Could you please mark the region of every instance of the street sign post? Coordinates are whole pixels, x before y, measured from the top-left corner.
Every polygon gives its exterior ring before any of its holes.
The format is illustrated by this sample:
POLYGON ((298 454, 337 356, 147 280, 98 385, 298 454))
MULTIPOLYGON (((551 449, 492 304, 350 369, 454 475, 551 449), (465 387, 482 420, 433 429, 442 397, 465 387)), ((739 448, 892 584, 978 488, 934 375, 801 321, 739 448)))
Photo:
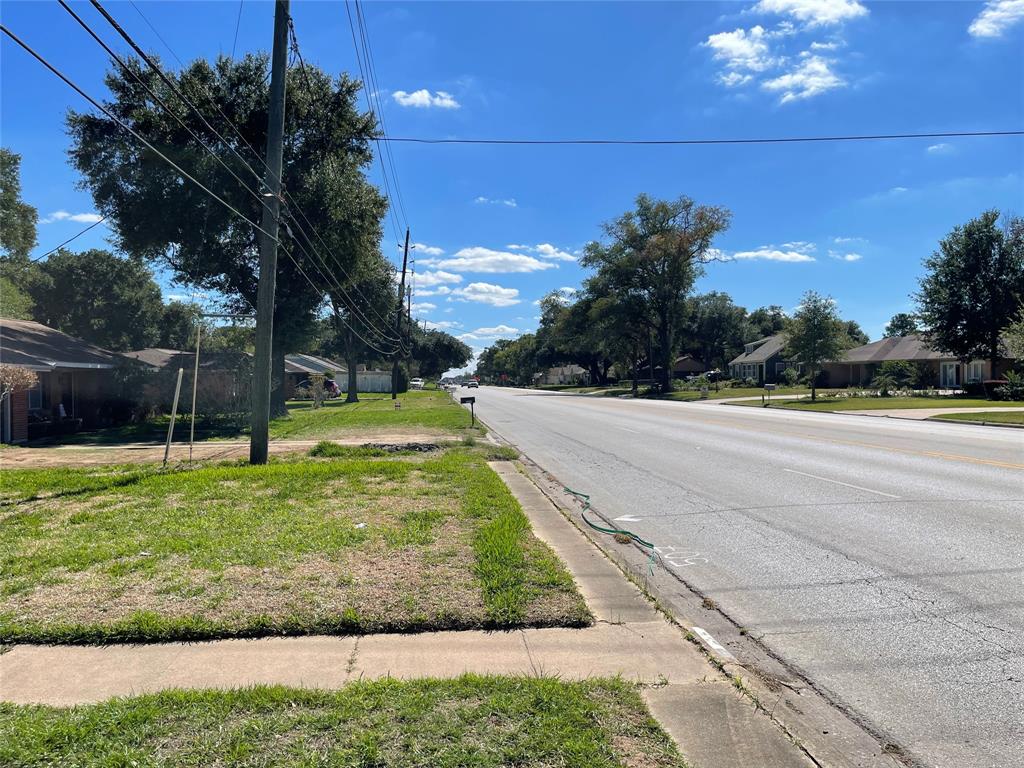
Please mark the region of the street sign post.
POLYGON ((467 397, 460 397, 460 403, 464 405, 469 403, 471 411, 471 426, 475 426, 475 412, 474 408, 475 404, 475 397, 471 396, 467 397))

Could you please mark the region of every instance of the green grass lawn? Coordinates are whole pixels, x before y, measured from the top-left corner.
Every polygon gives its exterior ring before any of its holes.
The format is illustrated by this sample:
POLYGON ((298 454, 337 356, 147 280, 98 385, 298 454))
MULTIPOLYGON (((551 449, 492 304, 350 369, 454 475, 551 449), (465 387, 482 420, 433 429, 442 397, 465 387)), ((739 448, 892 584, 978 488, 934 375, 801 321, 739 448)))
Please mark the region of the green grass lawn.
POLYGON ((282 634, 338 633, 589 624, 591 618, 568 573, 547 546, 535 538, 517 501, 487 464, 487 449, 454 448, 432 454, 377 458, 354 452, 346 458, 295 458, 262 466, 231 463, 168 471, 146 466, 4 470, 0 497, 0 642, 83 642, 140 641, 282 634))
MULTIPOLYGON (((818 400, 813 402, 809 399, 793 401, 780 400, 772 403, 771 408, 784 408, 796 410, 819 411, 873 410, 892 409, 951 408, 958 407, 970 408, 979 407, 1021 407, 1021 402, 1003 401, 993 401, 977 398, 970 398, 957 396, 915 397, 848 397, 830 398, 819 395, 818 400)), ((735 404, 740 405, 761 407, 760 401, 735 404)))
MULTIPOLYGON (((322 408, 314 410, 311 401, 289 401, 289 416, 273 419, 270 424, 270 439, 312 439, 329 438, 376 431, 413 432, 417 431, 441 434, 459 434, 469 430, 470 417, 468 412, 459 406, 445 391, 409 391, 398 397, 402 407, 396 410, 389 394, 361 394, 359 403, 345 403, 343 398, 327 401, 322 408)), ((165 440, 169 420, 165 415, 146 422, 65 436, 56 441, 62 444, 85 445, 114 445, 129 442, 161 442, 165 440)), ((243 438, 249 434, 247 421, 199 419, 197 423, 196 440, 243 438)), ((175 430, 175 441, 187 440, 189 417, 179 415, 175 430)), ((478 426, 476 434, 483 433, 483 428, 478 426)))
MULTIPOLYGON (((719 399, 749 397, 758 397, 767 393, 762 387, 742 387, 730 388, 722 387, 717 393, 712 385, 708 393, 708 399, 719 399)), ((686 390, 672 392, 665 399, 684 401, 700 399, 701 395, 699 391, 686 390)), ((772 396, 782 395, 809 394, 810 390, 805 387, 781 387, 771 392, 772 396)))
POLYGON ((942 420, 976 422, 991 422, 1024 425, 1024 411, 987 411, 985 412, 979 412, 952 414, 946 414, 930 417, 930 420, 942 420))
POLYGON ((354 683, 334 693, 265 686, 233 691, 167 692, 69 708, 0 704, 0 764, 14 768, 53 766, 204 766, 366 768, 372 766, 449 768, 467 766, 494 768, 509 766, 610 768, 620 766, 683 768, 686 764, 670 739, 650 715, 636 687, 620 680, 594 679, 577 683, 541 678, 465 676, 454 680, 378 681, 354 683))

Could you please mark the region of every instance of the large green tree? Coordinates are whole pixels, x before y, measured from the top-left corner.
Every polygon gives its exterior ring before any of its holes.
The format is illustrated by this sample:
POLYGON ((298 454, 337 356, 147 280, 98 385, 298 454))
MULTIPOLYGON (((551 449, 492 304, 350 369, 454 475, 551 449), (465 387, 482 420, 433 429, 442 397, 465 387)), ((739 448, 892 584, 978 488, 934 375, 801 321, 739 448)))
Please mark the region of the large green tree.
POLYGON ((582 265, 596 269, 611 289, 644 307, 643 315, 655 339, 656 359, 660 366, 660 386, 663 392, 669 390, 674 359, 679 346, 679 332, 686 320, 687 298, 705 263, 714 257, 713 238, 728 227, 731 215, 726 208, 701 205, 684 196, 672 201, 657 200, 641 193, 633 209, 603 226, 607 242, 591 242, 586 247, 582 265))
POLYGON ((999 211, 991 210, 955 229, 939 243, 939 249, 924 261, 926 272, 914 297, 918 303, 918 314, 926 336, 933 348, 952 354, 961 360, 989 359, 995 376, 1000 354, 1000 334, 1012 321, 1024 297, 1024 218, 1006 217, 1001 227, 999 211))
POLYGON ((427 330, 413 329, 412 358, 416 365, 418 375, 428 379, 438 378, 448 370, 461 368, 467 364, 472 356, 472 349, 462 341, 443 331, 435 329, 427 330))
POLYGON ((592 384, 607 384, 609 370, 613 362, 612 346, 614 338, 610 331, 608 319, 598 311, 598 296, 589 290, 569 299, 558 290, 543 297, 540 303, 541 317, 536 335, 536 362, 538 366, 545 367, 566 363, 572 363, 588 370, 592 384))
POLYGON ((33 314, 37 321, 94 344, 115 351, 125 351, 153 346, 159 340, 159 326, 163 313, 161 293, 145 263, 137 258, 121 257, 103 249, 94 249, 79 253, 61 250, 39 264, 27 289, 34 305, 33 314))
POLYGON ((918 321, 915 315, 903 312, 893 315, 883 332, 883 338, 907 336, 918 332, 918 321))
POLYGON ((179 350, 192 349, 196 342, 195 332, 198 325, 202 320, 201 316, 202 310, 197 304, 178 301, 170 301, 163 309, 160 324, 157 345, 162 348, 179 350))
MULTIPOLYGON (((5 318, 27 320, 33 319, 33 304, 29 295, 5 275, 0 274, 0 316, 5 318)), ((0 268, 6 270, 7 264, 0 264, 0 268)))
MULTIPOLYGON (((256 302, 258 274, 258 229, 262 206, 262 153, 266 144, 268 91, 266 54, 237 60, 221 57, 213 62, 196 60, 177 73, 168 73, 170 81, 196 104, 216 133, 189 111, 177 93, 141 62, 129 59, 127 72, 116 65, 105 78, 112 98, 105 105, 116 117, 132 126, 243 215, 236 215, 102 115, 70 113, 71 158, 102 213, 108 216, 117 246, 126 253, 166 265, 178 281, 228 296, 236 311, 250 311, 256 302), (154 99, 149 89, 182 118, 183 125, 154 99)), ((290 68, 287 74, 283 184, 286 193, 280 235, 274 327, 272 410, 277 414, 284 412, 284 355, 306 345, 335 274, 327 263, 333 257, 316 233, 326 238, 331 228, 350 216, 361 219, 381 212, 335 208, 336 197, 322 195, 325 176, 365 168, 372 158, 369 142, 375 130, 374 115, 360 112, 356 105, 361 85, 344 74, 334 79, 316 67, 290 68)), ((336 259, 347 260, 354 254, 332 254, 336 259)))
POLYGON ((21 156, 6 148, 0 147, 0 257, 4 262, 27 263, 28 255, 37 242, 36 227, 38 216, 37 209, 21 200, 20 166, 21 156))
POLYGON ((846 323, 838 317, 834 300, 809 290, 804 296, 786 331, 786 356, 797 360, 806 367, 811 387, 812 400, 816 399, 816 381, 823 362, 837 359, 851 344, 846 323))
POLYGON ((710 292, 693 298, 688 332, 688 345, 700 358, 708 369, 726 367, 729 361, 742 351, 751 334, 751 328, 745 309, 733 303, 728 293, 710 292))
POLYGON ((782 307, 778 305, 769 305, 771 306, 757 308, 748 314, 748 321, 754 330, 754 338, 748 339, 751 341, 772 336, 784 331, 789 319, 782 307))

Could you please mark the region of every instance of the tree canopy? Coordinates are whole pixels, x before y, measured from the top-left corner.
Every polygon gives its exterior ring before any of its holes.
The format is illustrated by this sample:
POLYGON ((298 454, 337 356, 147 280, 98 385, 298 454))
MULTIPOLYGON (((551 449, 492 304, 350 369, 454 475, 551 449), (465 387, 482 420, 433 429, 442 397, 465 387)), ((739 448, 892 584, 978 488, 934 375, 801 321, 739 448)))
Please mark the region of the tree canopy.
POLYGON ((924 261, 926 272, 914 297, 918 303, 918 314, 926 336, 934 348, 951 354, 962 360, 989 359, 995 374, 1000 352, 1000 334, 1012 321, 1024 298, 1024 218, 1006 217, 1001 228, 999 211, 990 210, 960 226, 940 241, 939 249, 924 261))
POLYGON ((894 314, 886 326, 883 333, 883 338, 899 337, 917 333, 919 329, 918 325, 918 321, 915 315, 906 312, 894 314))
POLYGON ((20 168, 21 156, 6 148, 0 147, 0 257, 9 262, 27 262, 29 253, 36 244, 37 240, 36 226, 38 218, 37 209, 21 200, 20 168))
MULTIPOLYGON (((166 73, 173 89, 137 59, 127 60, 127 71, 115 65, 104 80, 112 95, 105 108, 160 147, 173 147, 173 159, 240 213, 234 213, 136 141, 105 115, 70 112, 71 158, 100 211, 108 217, 117 247, 129 255, 164 264, 179 282, 224 294, 238 311, 250 311, 255 302, 258 277, 258 224, 263 204, 261 154, 266 143, 268 91, 266 54, 249 55, 239 61, 222 56, 213 62, 196 60, 177 73, 166 73), (204 115, 209 125, 190 112, 180 95, 185 93, 204 115), (166 111, 150 92, 169 107, 166 111)), ((362 173, 372 158, 369 142, 375 130, 375 118, 356 107, 361 84, 344 75, 333 79, 317 67, 290 68, 287 74, 282 214, 274 323, 274 413, 283 411, 283 358, 310 335, 333 279, 364 253, 344 250, 341 244, 369 220, 376 227, 385 207, 362 173), (342 196, 324 193, 342 188, 355 190, 342 196), (327 248, 317 235, 331 240, 327 248)))
POLYGON ((847 326, 838 316, 835 304, 831 297, 823 296, 813 291, 807 291, 786 330, 786 356, 797 360, 807 368, 812 394, 812 400, 816 399, 816 380, 823 362, 837 359, 851 344, 847 326))
POLYGON ((416 363, 418 376, 430 379, 438 378, 447 371, 465 366, 472 357, 472 349, 462 341, 443 331, 435 329, 427 330, 413 329, 412 359, 416 363))
POLYGON ((37 321, 101 347, 115 351, 126 351, 152 346, 160 338, 159 328, 164 312, 160 290, 144 262, 136 258, 123 258, 103 249, 93 249, 80 253, 61 250, 36 266, 27 290, 34 306, 33 315, 37 321))
POLYGON ((669 390, 673 364, 678 348, 680 330, 686 319, 687 299, 704 263, 714 258, 713 242, 716 235, 728 228, 731 213, 725 208, 697 204, 693 199, 683 196, 673 201, 656 200, 643 194, 637 197, 634 209, 604 225, 607 242, 593 241, 586 246, 581 265, 595 269, 608 290, 644 309, 640 320, 655 337, 656 359, 660 366, 659 381, 663 391, 669 390))

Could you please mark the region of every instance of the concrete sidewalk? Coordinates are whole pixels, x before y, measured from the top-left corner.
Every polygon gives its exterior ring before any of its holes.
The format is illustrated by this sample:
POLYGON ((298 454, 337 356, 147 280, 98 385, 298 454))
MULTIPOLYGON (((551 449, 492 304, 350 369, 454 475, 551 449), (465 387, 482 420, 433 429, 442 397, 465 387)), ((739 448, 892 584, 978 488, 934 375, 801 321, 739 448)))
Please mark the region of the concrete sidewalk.
POLYGON ((546 629, 499 632, 446 632, 411 635, 374 635, 359 637, 309 637, 101 647, 19 645, 0 657, 0 699, 11 702, 68 705, 171 688, 234 688, 258 683, 332 689, 353 680, 389 676, 402 678, 451 677, 467 672, 558 676, 569 679, 616 675, 649 684, 644 693, 649 705, 691 764, 710 768, 742 766, 811 766, 813 761, 719 671, 683 632, 659 613, 604 555, 573 527, 540 491, 513 463, 501 462, 491 464, 520 501, 538 536, 553 548, 573 574, 598 623, 584 630, 546 629))
POLYGON ((965 413, 1012 412, 1024 412, 1024 407, 1003 407, 996 406, 992 407, 978 407, 960 408, 954 407, 911 409, 883 409, 836 411, 838 413, 857 415, 896 418, 914 420, 923 420, 944 414, 965 413))

